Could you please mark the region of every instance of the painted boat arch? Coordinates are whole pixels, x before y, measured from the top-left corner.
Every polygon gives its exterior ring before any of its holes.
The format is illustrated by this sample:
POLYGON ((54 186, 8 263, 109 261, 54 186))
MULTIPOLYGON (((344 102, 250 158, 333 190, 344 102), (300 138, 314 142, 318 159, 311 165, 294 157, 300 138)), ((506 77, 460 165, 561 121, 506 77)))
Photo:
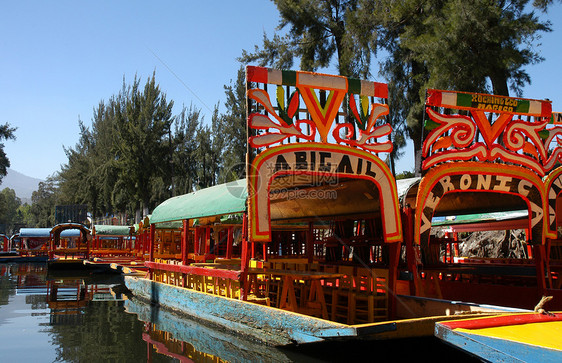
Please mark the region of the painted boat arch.
MULTIPOLYGON (((254 159, 249 172, 249 206, 250 240, 254 242, 271 242, 271 224, 270 201, 271 184, 275 177, 293 175, 304 175, 317 176, 321 178, 340 178, 365 179, 375 184, 379 193, 381 214, 383 225, 384 240, 389 243, 402 241, 402 229, 396 184, 391 172, 387 165, 377 157, 365 151, 340 145, 315 143, 289 144, 268 149, 260 154, 254 159)), ((288 189, 294 185, 287 185, 288 189)))
POLYGON ((545 179, 545 192, 548 199, 548 212, 545 216, 545 233, 547 238, 557 238, 557 201, 562 192, 562 167, 559 167, 552 171, 545 179))
POLYGON ((85 260, 89 258, 90 241, 91 237, 90 233, 90 229, 84 225, 80 223, 61 223, 63 224, 58 224, 53 227, 50 232, 49 255, 50 260, 54 258, 55 252, 65 254, 71 250, 71 254, 76 253, 71 249, 63 248, 56 251, 56 247, 60 245, 61 234, 65 231, 70 230, 75 230, 79 231, 79 236, 80 240, 78 241, 80 244, 85 246, 85 250, 79 252, 84 256, 85 260))
POLYGON ((544 243, 544 212, 546 205, 546 200, 542 182, 539 176, 529 170, 516 166, 501 164, 492 164, 473 162, 459 162, 440 165, 430 170, 421 181, 417 198, 414 228, 414 241, 418 244, 428 242, 432 218, 439 203, 446 194, 453 193, 473 192, 496 193, 520 197, 526 204, 530 213, 529 228, 531 235, 530 241, 534 244, 539 245, 544 243))

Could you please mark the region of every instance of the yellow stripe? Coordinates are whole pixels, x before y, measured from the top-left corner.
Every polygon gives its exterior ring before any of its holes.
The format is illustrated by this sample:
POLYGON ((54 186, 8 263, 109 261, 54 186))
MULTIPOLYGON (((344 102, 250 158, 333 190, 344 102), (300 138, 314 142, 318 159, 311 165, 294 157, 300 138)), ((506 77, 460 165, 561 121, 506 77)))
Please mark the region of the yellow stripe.
POLYGON ((562 350, 562 322, 558 321, 554 322, 548 322, 524 324, 480 329, 455 329, 456 332, 460 332, 482 336, 502 339, 558 350, 562 350))

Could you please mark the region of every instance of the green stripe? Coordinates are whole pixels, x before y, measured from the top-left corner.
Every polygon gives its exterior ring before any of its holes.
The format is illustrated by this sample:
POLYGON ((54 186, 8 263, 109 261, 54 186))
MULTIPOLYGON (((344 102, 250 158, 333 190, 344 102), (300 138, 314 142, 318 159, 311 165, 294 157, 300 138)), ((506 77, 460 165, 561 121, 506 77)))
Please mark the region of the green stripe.
POLYGON ((282 71, 282 84, 292 86, 296 86, 296 75, 297 75, 296 71, 282 71))
POLYGON ((457 93, 457 101, 456 105, 458 106, 467 107, 472 107, 472 96, 471 94, 457 93))
POLYGON ((529 111, 530 105, 530 101, 526 100, 518 100, 517 106, 516 108, 516 112, 521 113, 528 113, 529 111))
POLYGON ((429 131, 430 131, 440 126, 440 124, 430 119, 426 119, 425 121, 424 128, 429 131))
POLYGON ((357 94, 361 94, 361 81, 357 79, 349 78, 348 79, 348 93, 357 94))

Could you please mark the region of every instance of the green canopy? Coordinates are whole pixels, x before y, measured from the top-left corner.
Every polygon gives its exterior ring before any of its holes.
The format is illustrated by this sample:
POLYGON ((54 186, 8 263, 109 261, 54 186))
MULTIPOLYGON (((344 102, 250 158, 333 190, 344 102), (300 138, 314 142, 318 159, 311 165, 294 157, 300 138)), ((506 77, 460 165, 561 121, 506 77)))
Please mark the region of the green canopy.
POLYGON ((106 225, 96 225, 94 226, 96 235, 101 236, 129 236, 131 226, 106 225))
POLYGON ((226 215, 225 214, 241 213, 246 210, 247 190, 246 178, 235 181, 211 187, 187 194, 171 198, 165 201, 155 208, 150 219, 150 223, 158 223, 176 221, 187 219, 226 215))
POLYGON ((474 214, 460 215, 441 217, 432 217, 432 226, 449 226, 461 224, 478 223, 486 223, 495 222, 518 219, 528 219, 529 215, 528 210, 514 210, 516 211, 497 212, 474 214))

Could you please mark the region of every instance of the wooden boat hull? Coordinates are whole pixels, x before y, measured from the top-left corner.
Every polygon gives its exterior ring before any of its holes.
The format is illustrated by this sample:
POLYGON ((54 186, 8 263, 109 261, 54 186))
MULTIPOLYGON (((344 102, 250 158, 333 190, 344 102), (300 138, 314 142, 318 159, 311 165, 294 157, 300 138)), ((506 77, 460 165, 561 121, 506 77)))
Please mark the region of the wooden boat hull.
POLYGON ((555 314, 551 315, 536 313, 528 313, 524 314, 509 314, 493 317, 459 320, 452 322, 438 322, 435 327, 435 335, 444 341, 477 357, 489 361, 523 361, 558 362, 562 361, 562 314, 555 314))
MULTIPOLYGON (((172 310, 179 314, 230 330, 252 339, 256 339, 273 346, 319 342, 328 340, 365 339, 372 339, 379 340, 429 336, 433 336, 435 322, 461 318, 457 315, 414 318, 357 325, 348 325, 322 319, 262 305, 200 292, 180 287, 153 281, 135 276, 124 276, 125 285, 132 293, 136 297, 147 302, 157 304, 164 308, 172 310)), ((498 314, 488 310, 487 314, 498 314)))

